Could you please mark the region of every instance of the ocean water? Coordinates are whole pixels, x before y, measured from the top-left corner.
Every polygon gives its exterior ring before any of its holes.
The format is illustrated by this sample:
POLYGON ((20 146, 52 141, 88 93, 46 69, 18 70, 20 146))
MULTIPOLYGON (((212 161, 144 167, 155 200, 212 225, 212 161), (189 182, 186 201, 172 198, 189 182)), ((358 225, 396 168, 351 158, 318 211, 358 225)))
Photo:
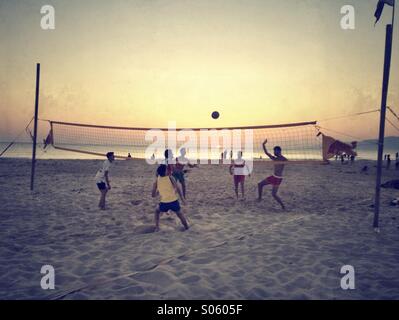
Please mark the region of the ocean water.
MULTIPOLYGON (((63 145, 64 148, 83 150, 104 154, 109 151, 113 151, 116 155, 125 156, 130 152, 133 158, 145 159, 145 146, 129 146, 117 145, 107 146, 67 145, 63 145)), ((36 154, 37 159, 102 159, 104 156, 100 156, 56 149, 49 145, 45 150, 42 144, 38 144, 36 154)), ((2 158, 32 158, 32 144, 28 143, 16 143, 3 154, 2 158)), ((286 149, 284 153, 288 159, 308 159, 321 160, 321 149, 308 149, 304 150, 286 149)), ((371 160, 377 160, 377 145, 369 144, 360 146, 357 150, 358 159, 371 160)), ((395 153, 399 151, 388 146, 384 150, 384 154, 391 154, 391 159, 395 160, 395 153)), ((219 159, 221 151, 213 152, 206 149, 209 159, 219 159)), ((255 158, 266 158, 261 150, 254 150, 254 154, 255 158)), ((7 147, 8 143, 0 143, 0 153, 7 147)), ((163 152, 161 149, 155 156, 158 158, 163 158, 163 152)))

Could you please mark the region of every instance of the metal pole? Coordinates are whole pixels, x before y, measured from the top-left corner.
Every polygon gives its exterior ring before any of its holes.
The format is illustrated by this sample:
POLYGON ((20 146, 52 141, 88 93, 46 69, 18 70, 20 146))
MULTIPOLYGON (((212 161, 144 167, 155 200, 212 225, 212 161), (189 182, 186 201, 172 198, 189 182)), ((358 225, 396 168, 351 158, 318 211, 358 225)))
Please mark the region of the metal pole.
POLYGON ((35 105, 34 125, 33 142, 32 155, 31 176, 31 182, 30 189, 33 190, 34 188, 35 166, 36 162, 36 152, 37 130, 38 117, 39 99, 39 95, 40 73, 40 63, 37 63, 36 68, 36 84, 35 105))
POLYGON ((381 101, 380 122, 379 131, 378 154, 377 174, 376 181, 375 199, 374 212, 374 221, 373 226, 378 232, 379 224, 380 198, 381 175, 382 173, 382 161, 384 145, 385 125, 386 110, 387 98, 389 83, 390 67, 391 62, 392 40, 392 31, 393 29, 391 24, 387 24, 386 29, 385 54, 384 61, 384 71, 383 75, 382 96, 381 101))

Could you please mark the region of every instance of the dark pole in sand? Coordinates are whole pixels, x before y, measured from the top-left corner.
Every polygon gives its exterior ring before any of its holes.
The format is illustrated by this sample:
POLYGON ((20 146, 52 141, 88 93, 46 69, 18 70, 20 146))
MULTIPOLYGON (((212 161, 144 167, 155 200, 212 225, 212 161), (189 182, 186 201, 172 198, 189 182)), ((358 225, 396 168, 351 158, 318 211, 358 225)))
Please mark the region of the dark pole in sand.
POLYGON ((375 193, 374 216, 374 221, 373 226, 375 231, 379 232, 379 222, 380 200, 380 188, 381 184, 382 164, 383 151, 384 147, 385 123, 386 111, 387 97, 389 84, 390 66, 391 62, 392 40, 392 32, 393 28, 391 23, 386 26, 385 56, 384 59, 384 68, 383 79, 382 94, 380 116, 379 136, 378 147, 378 162, 377 166, 376 189, 375 193))
POLYGON ((37 63, 36 67, 36 84, 35 105, 34 125, 33 142, 32 155, 31 176, 31 184, 30 189, 33 190, 34 188, 35 165, 36 163, 36 151, 37 131, 38 116, 39 98, 39 94, 40 74, 40 63, 37 63))

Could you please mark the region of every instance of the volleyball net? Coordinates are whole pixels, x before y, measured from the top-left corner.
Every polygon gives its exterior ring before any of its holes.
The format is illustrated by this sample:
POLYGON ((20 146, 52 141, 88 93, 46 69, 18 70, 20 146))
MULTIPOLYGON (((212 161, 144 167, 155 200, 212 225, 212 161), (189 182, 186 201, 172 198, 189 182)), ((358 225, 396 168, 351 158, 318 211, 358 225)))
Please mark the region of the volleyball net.
POLYGON ((274 125, 216 128, 176 128, 171 124, 166 128, 142 128, 109 126, 53 121, 49 121, 50 127, 50 132, 45 140, 45 145, 52 145, 55 149, 92 155, 101 156, 112 150, 117 158, 163 159, 165 149, 171 149, 174 154, 178 154, 181 148, 186 148, 188 158, 201 160, 208 159, 227 159, 236 158, 237 152, 242 151, 244 157, 250 157, 256 160, 266 158, 262 145, 266 139, 268 151, 272 153, 275 146, 281 147, 284 156, 292 161, 321 161, 326 159, 323 155, 323 144, 324 136, 320 134, 317 121, 274 125))

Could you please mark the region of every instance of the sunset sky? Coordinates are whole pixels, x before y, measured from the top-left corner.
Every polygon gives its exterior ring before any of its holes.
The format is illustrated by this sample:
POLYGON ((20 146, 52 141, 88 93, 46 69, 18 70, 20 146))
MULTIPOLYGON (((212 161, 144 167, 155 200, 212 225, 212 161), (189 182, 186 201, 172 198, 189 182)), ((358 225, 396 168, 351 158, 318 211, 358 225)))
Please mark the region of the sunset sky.
MULTIPOLYGON (((287 0, 283 1, 253 0, 128 0, 42 1, 0 0, 0 141, 8 141, 21 131, 34 114, 35 62, 40 62, 42 67, 40 101, 40 118, 64 121, 109 125, 140 127, 166 127, 169 121, 176 121, 178 127, 211 127, 272 124, 317 120, 379 108, 380 102, 385 33, 385 24, 390 21, 392 8, 386 7, 380 22, 374 27, 374 12, 377 0, 287 0), (55 7, 56 29, 44 31, 40 28, 41 7, 47 3, 55 7), (356 12, 356 30, 342 30, 340 8, 347 4, 354 5, 356 12), (221 115, 220 120, 211 120, 210 113, 217 109, 221 115)), ((378 113, 368 116, 329 122, 320 122, 322 126, 363 138, 376 138, 378 130, 378 113)), ((388 104, 399 110, 399 23, 395 26, 390 89, 388 104)), ((386 135, 399 135, 388 123, 386 135)))

